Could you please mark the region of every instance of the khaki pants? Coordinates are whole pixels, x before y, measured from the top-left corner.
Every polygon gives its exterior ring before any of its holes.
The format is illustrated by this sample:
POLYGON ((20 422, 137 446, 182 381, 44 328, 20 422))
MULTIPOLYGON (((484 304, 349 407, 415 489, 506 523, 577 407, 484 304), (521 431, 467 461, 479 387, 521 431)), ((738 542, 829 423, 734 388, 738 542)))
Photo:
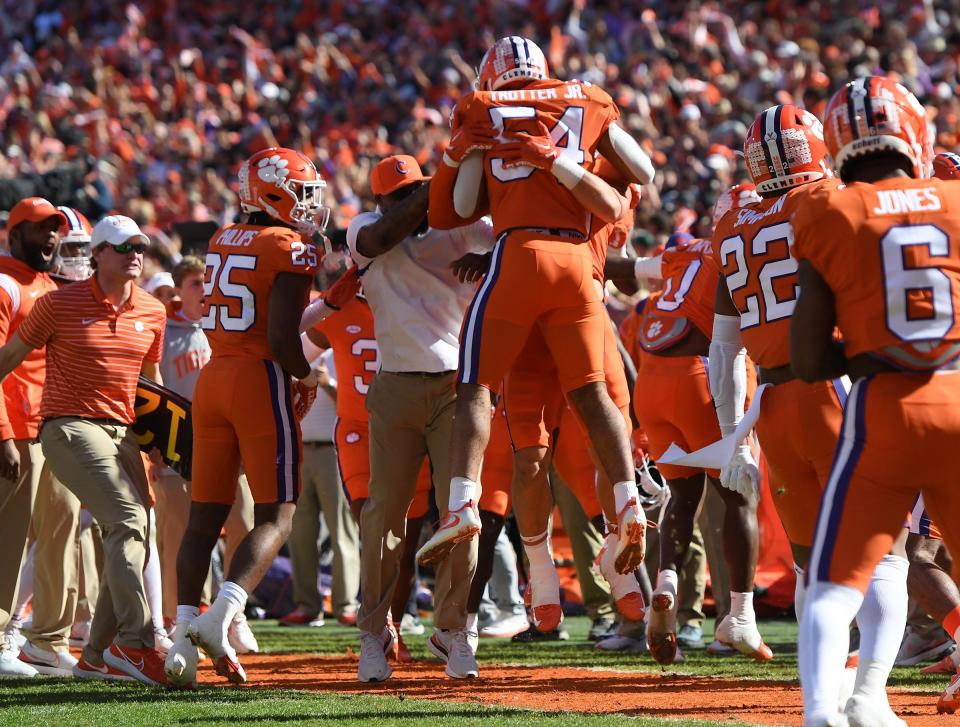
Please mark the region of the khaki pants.
POLYGON ((103 565, 102 538, 99 527, 87 510, 86 515, 81 512, 81 525, 79 538, 80 564, 79 592, 75 622, 83 621, 92 619, 99 593, 100 575, 103 565), (87 525, 83 522, 86 518, 90 521, 87 525))
POLYGON ((65 651, 69 649, 69 636, 78 604, 80 553, 80 503, 76 496, 60 482, 46 465, 42 471, 33 510, 33 527, 35 538, 32 615, 32 626, 23 631, 34 646, 53 651, 65 651))
MULTIPOLYGON (((188 523, 191 501, 190 483, 171 470, 160 476, 154 491, 155 498, 157 547, 160 561, 164 617, 175 621, 178 602, 177 581, 177 556, 188 523)), ((238 484, 237 496, 225 522, 226 544, 224 556, 224 573, 228 571, 232 557, 240 543, 252 529, 254 524, 253 501, 245 475, 241 475, 238 484)), ((208 574, 201 597, 202 603, 212 603, 212 589, 211 578, 208 574)))
POLYGON ((551 484, 555 502, 559 508, 564 527, 571 544, 577 577, 581 587, 584 606, 591 619, 614 615, 614 608, 610 592, 610 586, 592 565, 604 544, 603 538, 586 516, 576 497, 563 482, 555 471, 551 470, 551 484))
POLYGON ((320 614, 323 609, 322 597, 318 588, 319 560, 318 540, 319 532, 319 519, 322 512, 333 552, 332 575, 332 607, 335 616, 355 611, 360 578, 359 534, 341 485, 335 447, 330 443, 304 443, 302 469, 302 486, 293 520, 289 544, 293 569, 294 598, 296 605, 310 615, 320 614))
MULTIPOLYGON (((399 560, 403 550, 407 509, 413 499, 418 474, 424 457, 430 456, 436 501, 444 516, 449 496, 451 435, 455 402, 454 373, 438 376, 381 372, 372 381, 366 398, 369 420, 371 473, 370 494, 363 508, 361 520, 361 606, 358 624, 361 630, 379 634, 384 627, 399 574, 399 560)), ((434 625, 441 629, 462 629, 466 622, 467 600, 477 561, 477 537, 458 545, 436 570, 434 625)))
POLYGON ((39 445, 18 439, 15 443, 20 455, 20 477, 16 483, 0 477, 0 547, 4 556, 0 559, 0 629, 5 628, 11 617, 17 601, 20 575, 26 559, 28 534, 30 528, 32 511, 43 467, 43 455, 39 445))
POLYGON ((115 639, 119 645, 134 648, 153 647, 154 634, 143 586, 143 569, 147 557, 148 521, 146 506, 148 495, 147 479, 140 453, 132 431, 125 426, 102 423, 75 417, 60 417, 45 422, 40 437, 44 454, 55 476, 66 484, 98 522, 102 533, 104 560, 103 579, 91 629, 90 639, 83 655, 96 662, 115 639))

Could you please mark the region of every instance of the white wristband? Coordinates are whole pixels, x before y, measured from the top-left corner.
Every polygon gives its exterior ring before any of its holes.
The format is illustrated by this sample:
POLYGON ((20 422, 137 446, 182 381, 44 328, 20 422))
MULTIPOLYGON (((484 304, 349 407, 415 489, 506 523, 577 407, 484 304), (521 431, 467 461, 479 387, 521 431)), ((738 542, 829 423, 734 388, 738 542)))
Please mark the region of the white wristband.
POLYGON ((443 162, 449 167, 453 168, 457 168, 460 166, 460 162, 454 161, 445 150, 442 159, 443 157, 443 162))
POLYGON ((567 156, 560 154, 554 162, 551 171, 560 183, 568 189, 572 189, 577 185, 584 175, 586 171, 583 167, 575 163, 567 156))
POLYGON ((643 279, 662 279, 662 256, 659 255, 654 257, 638 257, 635 262, 634 267, 635 276, 638 280, 643 279))

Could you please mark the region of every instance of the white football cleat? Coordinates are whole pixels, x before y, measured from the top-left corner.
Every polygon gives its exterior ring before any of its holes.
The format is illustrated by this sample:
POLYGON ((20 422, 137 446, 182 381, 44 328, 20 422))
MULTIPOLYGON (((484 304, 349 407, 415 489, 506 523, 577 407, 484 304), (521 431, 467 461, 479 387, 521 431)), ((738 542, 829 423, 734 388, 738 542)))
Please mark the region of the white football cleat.
POLYGON ((417 563, 422 566, 434 566, 444 560, 458 543, 467 541, 478 535, 481 529, 481 523, 475 502, 470 501, 460 509, 449 513, 429 540, 421 547, 416 556, 417 563))
POLYGON ((631 498, 618 515, 617 530, 618 537, 614 554, 614 566, 617 573, 624 574, 629 574, 636 570, 642 563, 645 555, 646 544, 645 539, 647 522, 645 515, 639 506, 636 498, 631 498))
POLYGON ((722 643, 735 649, 743 655, 749 656, 758 662, 770 661, 773 657, 773 652, 763 641, 755 621, 748 621, 734 617, 728 614, 715 628, 715 638, 722 643))
POLYGON ((244 612, 240 611, 233 619, 228 628, 228 642, 233 647, 237 654, 259 653, 259 648, 258 642, 250 627, 244 612))
POLYGON ((612 532, 607 534, 604 544, 595 562, 602 576, 611 587, 611 595, 621 616, 630 621, 643 621, 645 613, 645 604, 636 578, 633 572, 626 574, 618 573, 615 567, 615 554, 617 545, 618 535, 612 532))
POLYGON ((907 727, 907 723, 895 715, 885 699, 871 698, 861 694, 854 694, 847 703, 844 713, 850 727, 907 727))
POLYGON ((238 659, 235 651, 229 643, 227 635, 228 624, 211 616, 210 610, 194 619, 186 628, 186 636, 194 645, 203 649, 213 661, 215 672, 235 684, 241 684, 246 682, 246 674, 238 659))
POLYGON ((199 660, 199 654, 197 646, 186 636, 186 628, 178 628, 172 645, 165 658, 164 669, 169 684, 172 688, 185 689, 195 689, 197 685, 197 667, 199 660))

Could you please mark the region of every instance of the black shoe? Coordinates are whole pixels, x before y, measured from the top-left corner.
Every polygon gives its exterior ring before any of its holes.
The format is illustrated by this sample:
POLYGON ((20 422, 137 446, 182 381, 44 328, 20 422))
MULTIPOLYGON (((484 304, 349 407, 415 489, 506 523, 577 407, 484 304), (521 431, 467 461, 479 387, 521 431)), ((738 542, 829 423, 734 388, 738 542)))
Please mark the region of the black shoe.
POLYGON ((612 616, 607 615, 594 618, 588 634, 588 640, 595 642, 603 639, 615 632, 615 620, 612 616))
POLYGON ((569 640, 569 633, 562 626, 549 632, 540 632, 531 625, 527 630, 514 635, 511 639, 512 642, 523 643, 557 641, 565 641, 569 640))

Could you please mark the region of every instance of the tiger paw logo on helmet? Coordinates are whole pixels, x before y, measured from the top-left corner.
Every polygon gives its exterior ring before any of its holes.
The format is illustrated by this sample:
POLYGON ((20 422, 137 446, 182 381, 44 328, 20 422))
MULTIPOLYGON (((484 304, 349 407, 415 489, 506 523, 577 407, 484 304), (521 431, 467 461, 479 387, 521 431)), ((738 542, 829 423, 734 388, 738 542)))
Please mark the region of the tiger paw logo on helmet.
POLYGON ((276 183, 284 181, 289 173, 288 167, 289 163, 288 159, 283 159, 278 155, 273 155, 259 160, 257 172, 259 178, 266 183, 276 183))

